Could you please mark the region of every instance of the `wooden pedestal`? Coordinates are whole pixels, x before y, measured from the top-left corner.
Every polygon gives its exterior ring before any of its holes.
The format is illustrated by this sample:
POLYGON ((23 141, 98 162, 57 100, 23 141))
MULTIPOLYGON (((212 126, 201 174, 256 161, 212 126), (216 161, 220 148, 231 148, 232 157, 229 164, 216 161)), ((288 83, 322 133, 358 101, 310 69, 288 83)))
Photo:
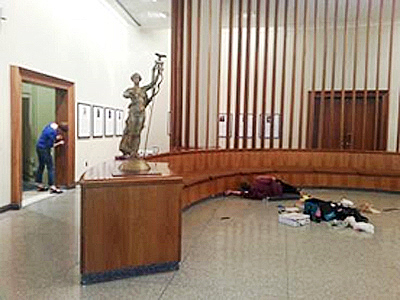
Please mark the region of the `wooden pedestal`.
POLYGON ((120 162, 113 161, 104 163, 89 170, 83 175, 80 182, 81 186, 81 266, 82 284, 87 284, 145 274, 178 269, 181 256, 181 193, 183 185, 181 177, 171 175, 167 163, 150 163, 153 170, 157 170, 158 175, 148 175, 112 176, 113 172, 120 162))

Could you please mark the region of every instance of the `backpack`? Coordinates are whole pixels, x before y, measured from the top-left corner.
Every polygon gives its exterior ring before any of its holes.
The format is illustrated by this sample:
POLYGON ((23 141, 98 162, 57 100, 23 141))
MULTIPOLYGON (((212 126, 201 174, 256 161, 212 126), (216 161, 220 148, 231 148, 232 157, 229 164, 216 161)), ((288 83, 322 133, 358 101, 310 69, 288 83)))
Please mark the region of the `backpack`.
POLYGON ((244 197, 252 199, 261 200, 268 197, 282 196, 283 192, 282 185, 276 179, 276 178, 270 175, 261 175, 256 177, 254 182, 247 193, 244 193, 244 197))

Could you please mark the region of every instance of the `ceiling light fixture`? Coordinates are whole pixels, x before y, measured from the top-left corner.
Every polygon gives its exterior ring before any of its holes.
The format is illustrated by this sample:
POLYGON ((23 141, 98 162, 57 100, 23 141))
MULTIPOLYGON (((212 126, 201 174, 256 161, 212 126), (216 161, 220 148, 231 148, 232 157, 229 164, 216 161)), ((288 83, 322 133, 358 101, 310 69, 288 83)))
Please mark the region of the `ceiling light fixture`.
POLYGON ((151 19, 166 19, 168 17, 167 13, 163 12, 156 12, 152 11, 154 12, 149 11, 148 13, 147 11, 147 17, 151 19))

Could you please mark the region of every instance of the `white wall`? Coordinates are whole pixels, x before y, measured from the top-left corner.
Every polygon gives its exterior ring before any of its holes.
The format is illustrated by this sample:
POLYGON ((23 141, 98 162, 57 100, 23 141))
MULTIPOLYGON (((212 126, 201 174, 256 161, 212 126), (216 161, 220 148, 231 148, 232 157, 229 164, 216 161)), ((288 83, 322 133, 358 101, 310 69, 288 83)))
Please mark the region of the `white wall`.
MULTIPOLYGON (((0 207, 10 203, 11 146, 10 117, 10 78, 9 69, 10 65, 16 65, 75 82, 76 86, 76 101, 116 108, 127 108, 128 101, 122 97, 122 92, 132 84, 129 79, 131 74, 137 71, 142 74, 144 84, 150 80, 150 72, 155 58, 154 52, 169 53, 170 30, 142 31, 132 26, 101 0, 0 0, 3 11, 8 20, 0 24, 0 106, 0 140, 0 159, 4 171, 0 173, 0 207)), ((111 158, 118 153, 119 138, 76 140, 76 179, 85 171, 84 162, 88 162, 90 166, 111 158)), ((166 64, 166 80, 163 84, 161 93, 156 100, 154 115, 156 122, 153 122, 149 146, 158 145, 162 151, 167 151, 169 146, 165 128, 168 108, 168 80, 170 70, 166 64)))

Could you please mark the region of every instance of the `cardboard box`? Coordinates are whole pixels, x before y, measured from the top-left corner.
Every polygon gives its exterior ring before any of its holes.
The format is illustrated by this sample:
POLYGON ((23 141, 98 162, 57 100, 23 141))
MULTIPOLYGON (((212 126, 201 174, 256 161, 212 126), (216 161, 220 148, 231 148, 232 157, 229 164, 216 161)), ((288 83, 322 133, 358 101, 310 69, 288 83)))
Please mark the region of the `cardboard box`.
POLYGON ((306 225, 310 223, 310 216, 305 214, 297 213, 284 213, 279 215, 279 223, 285 224, 294 227, 298 227, 306 225))

